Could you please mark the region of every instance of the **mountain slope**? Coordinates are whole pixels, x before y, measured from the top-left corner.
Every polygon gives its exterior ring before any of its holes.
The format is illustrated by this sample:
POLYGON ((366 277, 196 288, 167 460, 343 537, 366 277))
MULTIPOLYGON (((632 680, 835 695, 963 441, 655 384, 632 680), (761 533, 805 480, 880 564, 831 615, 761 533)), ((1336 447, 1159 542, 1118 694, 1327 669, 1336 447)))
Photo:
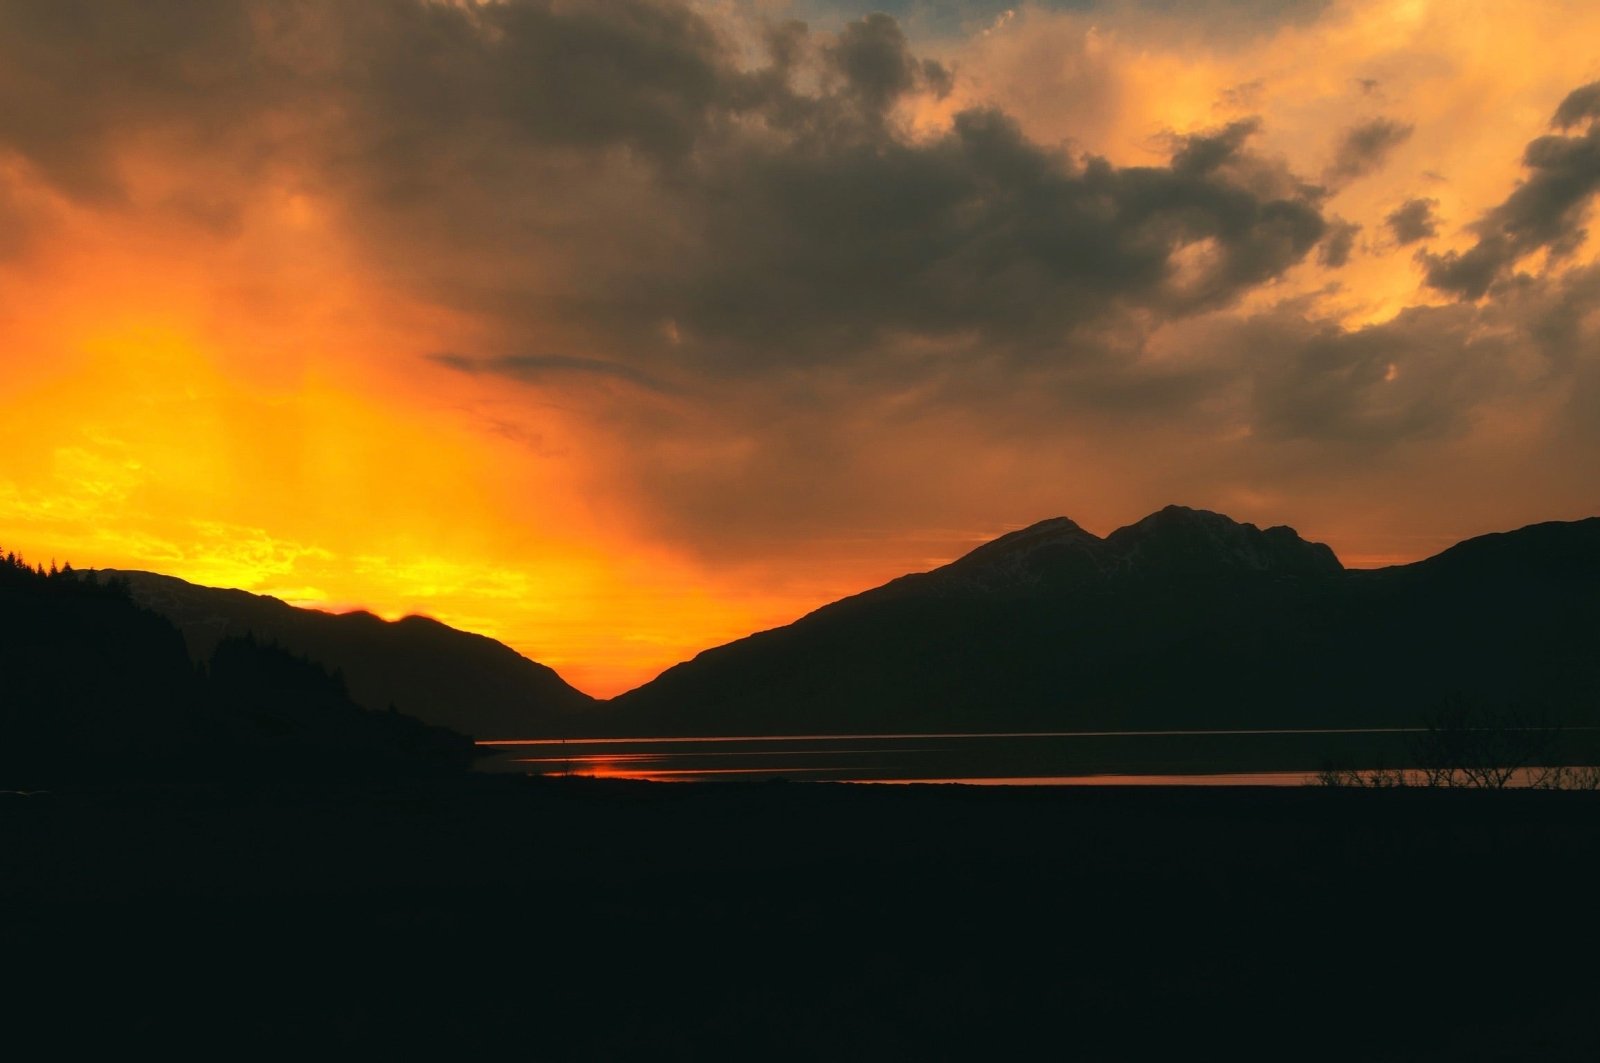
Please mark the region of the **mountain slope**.
POLYGON ((469 738, 395 713, 367 711, 350 700, 342 683, 316 663, 250 639, 230 638, 220 642, 202 670, 190 661, 182 636, 168 620, 136 604, 121 580, 105 581, 67 569, 46 574, 7 556, 0 560, 0 787, 119 782, 164 783, 212 780, 312 778, 334 780, 465 769, 474 754, 469 738))
POLYGON ((1600 519, 1540 526, 1464 543, 1428 561, 1376 572, 1345 571, 1330 549, 1283 527, 1260 529, 1210 512, 1170 507, 1101 539, 1061 517, 1004 536, 933 572, 907 576, 818 610, 792 624, 704 652, 612 702, 607 727, 615 732, 672 734, 1378 725, 1414 722, 1442 696, 1457 692, 1497 702, 1544 705, 1570 715, 1600 711, 1600 519))
POLYGON ((554 670, 528 659, 493 639, 454 629, 428 618, 413 615, 392 623, 365 612, 334 614, 296 608, 270 597, 194 585, 176 578, 147 572, 125 571, 107 573, 127 579, 136 601, 171 620, 182 632, 192 657, 204 661, 223 637, 248 634, 314 659, 342 673, 354 701, 379 711, 392 706, 405 714, 480 738, 518 737, 557 732, 592 708, 594 700, 567 684, 554 670))

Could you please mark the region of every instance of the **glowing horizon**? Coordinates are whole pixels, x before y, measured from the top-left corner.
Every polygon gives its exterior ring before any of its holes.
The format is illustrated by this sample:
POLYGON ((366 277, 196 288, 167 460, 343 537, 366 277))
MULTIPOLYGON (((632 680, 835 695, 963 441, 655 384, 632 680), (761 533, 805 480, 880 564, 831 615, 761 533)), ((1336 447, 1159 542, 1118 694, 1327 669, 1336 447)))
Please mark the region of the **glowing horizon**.
MULTIPOLYGON (((285 589, 267 585, 248 590, 252 593, 277 598, 292 606, 337 615, 365 613, 391 623, 414 617, 430 620, 497 639, 524 656, 556 669, 568 683, 597 698, 608 698, 644 684, 670 666, 687 660, 699 652, 759 631, 782 626, 829 602, 879 585, 906 572, 895 572, 869 584, 846 588, 829 598, 794 606, 798 611, 774 614, 770 619, 758 619, 751 628, 729 627, 727 633, 704 645, 685 645, 682 656, 658 666, 653 662, 615 664, 603 661, 565 661, 535 647, 519 646, 517 638, 502 636, 489 628, 493 621, 473 620, 470 615, 478 599, 467 597, 462 604, 469 617, 465 621, 441 612, 404 606, 390 608, 359 601, 327 599, 306 593, 315 588, 285 589)), ((75 559, 0 543, 0 550, 16 550, 34 564, 70 563, 76 569, 157 571, 139 564, 79 564, 75 559)), ((1346 568, 1373 568, 1419 560, 1431 553, 1402 559, 1367 559, 1371 564, 1346 563, 1346 568)), ((226 582, 205 583, 173 571, 158 571, 198 585, 241 590, 249 589, 226 582)), ((930 562, 919 572, 956 558, 930 562)), ((249 579, 247 569, 237 569, 245 574, 240 580, 249 579)), ((604 636, 604 617, 598 625, 604 636)), ((202 566, 216 563, 202 560, 202 566)), ((1001 529, 997 534, 1016 529, 1001 529)))

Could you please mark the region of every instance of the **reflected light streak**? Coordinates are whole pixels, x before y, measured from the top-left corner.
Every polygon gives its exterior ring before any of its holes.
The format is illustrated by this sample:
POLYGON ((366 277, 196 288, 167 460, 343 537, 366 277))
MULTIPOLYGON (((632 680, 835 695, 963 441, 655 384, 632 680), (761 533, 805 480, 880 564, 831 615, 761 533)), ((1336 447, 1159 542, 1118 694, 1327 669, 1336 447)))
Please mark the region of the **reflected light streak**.
POLYGON ((763 743, 840 740, 977 739, 1131 737, 1158 736, 1178 737, 1201 736, 1378 734, 1422 732, 1422 727, 1397 728, 1222 729, 1196 730, 981 732, 826 734, 767 736, 681 736, 663 737, 479 740, 475 744, 481 746, 537 746, 635 744, 729 743, 763 743))

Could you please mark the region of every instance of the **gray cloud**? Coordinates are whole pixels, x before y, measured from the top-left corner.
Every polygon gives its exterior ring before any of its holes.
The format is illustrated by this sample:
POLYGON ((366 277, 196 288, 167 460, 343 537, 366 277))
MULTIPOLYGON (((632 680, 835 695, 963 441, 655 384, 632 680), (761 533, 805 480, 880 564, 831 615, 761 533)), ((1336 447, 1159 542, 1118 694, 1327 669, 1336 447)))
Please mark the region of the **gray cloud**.
POLYGON ((1600 82, 1594 82, 1574 90, 1562 101, 1552 119, 1551 125, 1557 129, 1566 130, 1585 121, 1600 118, 1600 82))
POLYGON ((1412 198, 1386 216, 1385 223, 1399 245, 1403 246, 1437 236, 1438 221, 1434 213, 1439 201, 1429 198, 1412 198))
POLYGON ((1329 222, 1328 233, 1318 247, 1318 262, 1325 267, 1332 269, 1340 268, 1347 264, 1354 248, 1356 238, 1362 229, 1361 225, 1340 219, 1329 222))
POLYGON ((701 216, 706 240, 689 255, 657 312, 673 318, 718 362, 736 361, 753 348, 800 361, 836 360, 896 334, 941 337, 979 334, 1008 349, 1036 351, 1129 307, 1176 315, 1222 304, 1300 260, 1324 233, 1313 192, 1284 176, 1269 175, 1244 150, 1247 124, 1179 141, 1170 167, 1118 169, 1100 159, 1075 160, 1030 142, 1009 118, 991 110, 958 114, 950 132, 928 143, 873 136, 823 99, 801 102, 802 126, 785 142, 728 145, 718 194, 691 205, 701 216), (1179 253, 1190 247, 1205 250, 1184 272, 1179 253))
POLYGON ((942 95, 949 91, 950 75, 936 61, 919 62, 910 54, 905 36, 896 20, 880 12, 847 24, 836 40, 823 50, 830 67, 844 78, 844 94, 855 99, 868 115, 879 117, 900 98, 929 77, 942 95))
POLYGON ((1481 298, 1524 257, 1543 249, 1559 259, 1580 246, 1586 234, 1581 224, 1590 201, 1600 188, 1600 82, 1574 89, 1558 108, 1550 124, 1564 130, 1588 120, 1587 132, 1573 136, 1550 134, 1528 143, 1522 160, 1529 176, 1505 199, 1472 225, 1478 241, 1465 252, 1418 256, 1425 267, 1427 282, 1435 288, 1469 300, 1481 298))
POLYGON ((1369 174, 1380 168, 1394 149, 1409 139, 1414 130, 1413 126, 1382 117, 1378 117, 1347 130, 1336 149, 1334 159, 1325 171, 1325 179, 1329 184, 1340 185, 1369 174))

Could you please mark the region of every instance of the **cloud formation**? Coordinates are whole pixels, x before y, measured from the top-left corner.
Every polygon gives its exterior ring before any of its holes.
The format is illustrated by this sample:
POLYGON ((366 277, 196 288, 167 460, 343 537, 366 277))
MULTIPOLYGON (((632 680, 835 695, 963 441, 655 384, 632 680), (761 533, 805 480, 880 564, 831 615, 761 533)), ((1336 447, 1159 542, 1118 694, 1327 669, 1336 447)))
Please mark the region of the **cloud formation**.
POLYGON ((1337 219, 1329 223, 1327 234, 1318 248, 1318 263, 1330 269, 1338 269, 1348 262, 1355 246, 1356 237, 1361 233, 1362 226, 1341 219, 1337 219))
POLYGON ((1424 256, 1429 285, 1464 299, 1480 299, 1524 258, 1542 250, 1557 260, 1573 254, 1588 237, 1583 224, 1589 204, 1600 187, 1600 81, 1573 90, 1558 107, 1550 125, 1564 132, 1542 136, 1528 143, 1521 160, 1529 176, 1505 199, 1471 226, 1478 241, 1466 251, 1424 256), (1563 135, 1572 127, 1586 124, 1588 129, 1576 136, 1563 135))
POLYGON ((1404 246, 1438 236, 1438 222, 1434 213, 1439 201, 1431 198, 1414 198, 1407 201, 1386 216, 1385 223, 1398 245, 1404 246))
POLYGON ((1372 173, 1383 165, 1393 150, 1410 138, 1414 130, 1414 126, 1383 117, 1377 117, 1349 129, 1340 140, 1334 159, 1325 172, 1325 180, 1333 184, 1341 184, 1372 173))

